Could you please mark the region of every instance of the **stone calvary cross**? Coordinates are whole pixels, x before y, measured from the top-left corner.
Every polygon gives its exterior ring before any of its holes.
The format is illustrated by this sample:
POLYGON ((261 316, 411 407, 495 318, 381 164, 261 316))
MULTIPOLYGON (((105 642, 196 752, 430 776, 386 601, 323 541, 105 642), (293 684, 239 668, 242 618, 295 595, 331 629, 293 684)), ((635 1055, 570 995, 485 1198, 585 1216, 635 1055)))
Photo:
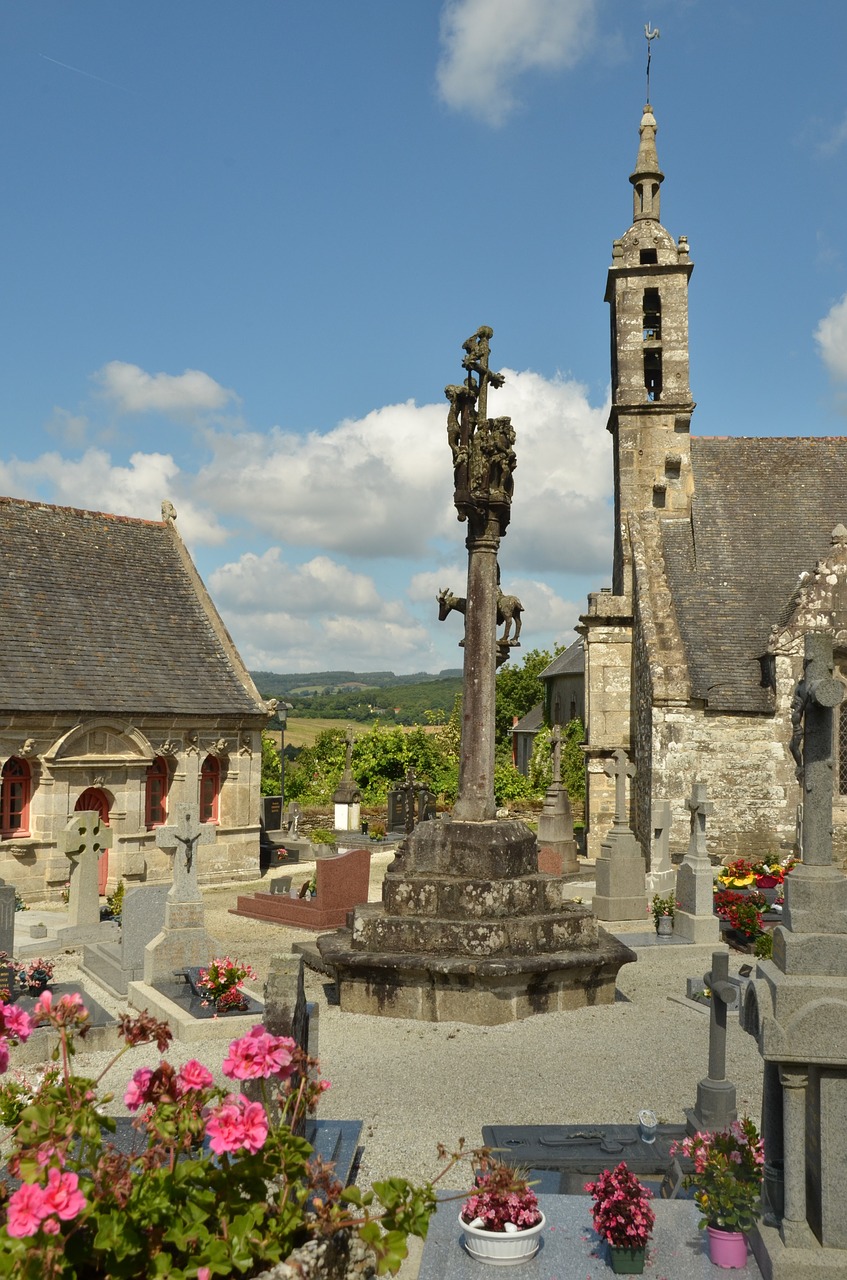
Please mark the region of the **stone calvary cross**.
POLYGON ((633 778, 636 774, 636 767, 629 762, 626 753, 619 747, 613 754, 613 759, 605 762, 603 766, 605 774, 615 780, 615 826, 627 828, 628 820, 626 802, 626 784, 627 778, 633 778))
POLYGON ((61 836, 61 848, 72 864, 69 892, 69 917, 70 927, 77 927, 100 924, 99 903, 98 864, 100 855, 112 844, 112 833, 96 811, 80 811, 73 815, 61 836))
POLYGON ((195 809, 183 802, 173 804, 170 814, 171 823, 158 829, 156 839, 157 846, 174 855, 173 883, 167 898, 174 902, 202 902, 202 896, 198 887, 196 854, 197 846, 215 843, 217 829, 211 824, 200 823, 195 809))

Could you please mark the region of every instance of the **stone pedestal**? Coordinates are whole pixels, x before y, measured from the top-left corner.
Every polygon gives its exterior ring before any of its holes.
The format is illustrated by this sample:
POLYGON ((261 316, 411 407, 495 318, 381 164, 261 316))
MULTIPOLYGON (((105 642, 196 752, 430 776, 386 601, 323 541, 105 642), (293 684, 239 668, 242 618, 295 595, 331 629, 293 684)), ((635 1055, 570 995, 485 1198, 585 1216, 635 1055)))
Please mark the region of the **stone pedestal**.
POLYGON ((342 1011, 434 1021, 456 1020, 490 1026, 537 1013, 613 1002, 618 968, 636 958, 632 951, 600 929, 590 909, 566 900, 566 884, 537 871, 537 844, 531 831, 520 821, 463 821, 444 819, 421 824, 402 844, 383 881, 382 903, 356 907, 351 929, 317 938, 320 952, 336 974, 342 1011))
POLYGON ((570 874, 579 870, 576 843, 574 839, 572 814, 569 797, 564 784, 555 781, 546 791, 543 810, 538 823, 539 869, 558 875, 570 874))
POLYGON ((614 827, 602 844, 600 857, 596 860, 595 887, 591 908, 598 919, 607 921, 644 920, 647 915, 647 901, 645 889, 645 866, 639 843, 631 831, 614 827))
POLYGON ((696 943, 720 942, 720 925, 713 906, 714 872, 707 853, 705 831, 706 819, 712 809, 712 804, 706 800, 706 785, 695 781, 692 794, 686 803, 691 812, 691 833, 688 850, 676 876, 676 894, 679 905, 675 911, 674 932, 684 940, 696 943))

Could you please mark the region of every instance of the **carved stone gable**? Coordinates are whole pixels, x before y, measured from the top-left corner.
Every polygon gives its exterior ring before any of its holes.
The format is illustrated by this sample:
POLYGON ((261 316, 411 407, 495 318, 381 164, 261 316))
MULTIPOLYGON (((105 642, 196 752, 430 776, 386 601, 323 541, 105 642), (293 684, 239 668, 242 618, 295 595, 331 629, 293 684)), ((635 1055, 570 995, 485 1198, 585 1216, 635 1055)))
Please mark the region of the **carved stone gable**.
POLYGON ((116 724, 101 724, 77 726, 57 742, 48 754, 56 764, 106 764, 118 761, 130 762, 152 758, 152 748, 140 732, 129 728, 123 729, 116 724))
POLYGON ((832 634, 834 649, 839 650, 847 649, 847 528, 838 523, 831 535, 831 550, 817 562, 814 571, 801 574, 794 598, 791 616, 785 625, 772 627, 768 648, 768 653, 802 657, 805 633, 824 632, 832 634))

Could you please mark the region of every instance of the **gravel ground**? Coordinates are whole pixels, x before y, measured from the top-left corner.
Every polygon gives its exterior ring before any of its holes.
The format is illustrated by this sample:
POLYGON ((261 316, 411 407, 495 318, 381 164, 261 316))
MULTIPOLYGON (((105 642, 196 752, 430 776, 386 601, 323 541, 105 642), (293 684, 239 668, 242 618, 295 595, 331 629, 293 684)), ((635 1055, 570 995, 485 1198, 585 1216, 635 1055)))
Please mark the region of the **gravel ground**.
MULTIPOLYGON (((437 1172, 436 1144, 452 1147, 460 1137, 479 1145, 484 1123, 635 1123, 640 1108, 651 1107, 663 1121, 678 1122, 695 1100, 697 1081, 707 1074, 708 1016, 704 1009, 680 1002, 687 977, 701 976, 709 967, 711 947, 644 947, 637 962, 621 969, 615 1005, 544 1015, 490 1029, 458 1023, 434 1024, 342 1014, 333 1000, 333 989, 326 978, 306 969, 307 998, 319 1002, 321 1069, 333 1085, 322 1101, 320 1116, 363 1121, 360 1185, 396 1173, 422 1180, 437 1172)), ((294 942, 314 935, 228 914, 243 886, 204 890, 207 929, 230 954, 253 964, 262 985, 272 956, 289 950, 294 942)), ((726 1074, 737 1085, 739 1109, 759 1118, 762 1064, 754 1042, 730 1017, 726 1074)), ((107 1079, 115 1100, 110 1109, 118 1115, 126 1082, 136 1066, 158 1061, 154 1047, 127 1053, 107 1079)), ((175 1063, 198 1055, 213 1072, 220 1067, 224 1045, 175 1046, 169 1056, 175 1063)), ((70 951, 57 957, 56 981, 78 979, 79 953, 70 951)), ((75 1061, 78 1073, 97 1076, 111 1055, 79 1053, 75 1061)), ((378 898, 382 874, 391 854, 374 853, 371 898, 378 898)), ((113 1013, 124 1007, 92 983, 92 996, 113 1013)), ((311 877, 312 864, 293 867, 295 886, 311 877)), ((730 953, 730 970, 735 973, 746 958, 730 953)), ((574 885, 574 893, 589 899, 592 886, 574 885)), ((444 1185, 465 1185, 459 1172, 444 1185)), ((626 929, 643 932, 649 920, 626 929)))

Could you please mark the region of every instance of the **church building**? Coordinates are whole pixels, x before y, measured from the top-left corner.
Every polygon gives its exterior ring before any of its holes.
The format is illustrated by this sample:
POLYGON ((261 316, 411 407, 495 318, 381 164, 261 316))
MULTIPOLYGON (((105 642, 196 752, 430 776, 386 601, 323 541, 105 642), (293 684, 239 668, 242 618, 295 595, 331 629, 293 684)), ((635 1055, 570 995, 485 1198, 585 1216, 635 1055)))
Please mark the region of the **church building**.
POLYGON ((216 831, 215 843, 203 844, 198 876, 201 882, 255 877, 258 861, 262 730, 271 711, 256 689, 177 532, 173 507, 164 502, 161 523, 0 497, 0 542, 4 565, 0 595, 0 876, 26 899, 60 898, 71 868, 62 846, 62 834, 74 811, 96 810, 110 829, 111 846, 101 857, 100 890, 111 891, 119 881, 170 881, 172 856, 157 847, 156 834, 174 802, 185 802, 216 831))
MULTIPOLYGON (((785 856, 795 848, 802 801, 789 746, 792 734, 791 703, 801 669, 805 631, 825 629, 835 636, 836 675, 847 680, 847 438, 699 437, 691 431, 695 405, 689 381, 688 289, 693 267, 686 236, 675 240, 660 222, 661 171, 656 148, 657 122, 649 103, 643 112, 633 186, 633 223, 613 246, 606 291, 611 320, 612 402, 609 420, 614 471, 615 531, 611 588, 591 594, 580 626, 585 648, 588 854, 596 857, 614 816, 614 786, 602 767, 617 747, 626 750, 635 766, 631 821, 649 862, 657 802, 667 800, 672 811, 671 853, 686 849, 690 823, 685 803, 695 781, 705 782, 714 807, 708 827, 709 851, 722 856, 785 856)), ((835 741, 835 855, 842 863, 847 855, 847 717, 844 713, 835 741)))

